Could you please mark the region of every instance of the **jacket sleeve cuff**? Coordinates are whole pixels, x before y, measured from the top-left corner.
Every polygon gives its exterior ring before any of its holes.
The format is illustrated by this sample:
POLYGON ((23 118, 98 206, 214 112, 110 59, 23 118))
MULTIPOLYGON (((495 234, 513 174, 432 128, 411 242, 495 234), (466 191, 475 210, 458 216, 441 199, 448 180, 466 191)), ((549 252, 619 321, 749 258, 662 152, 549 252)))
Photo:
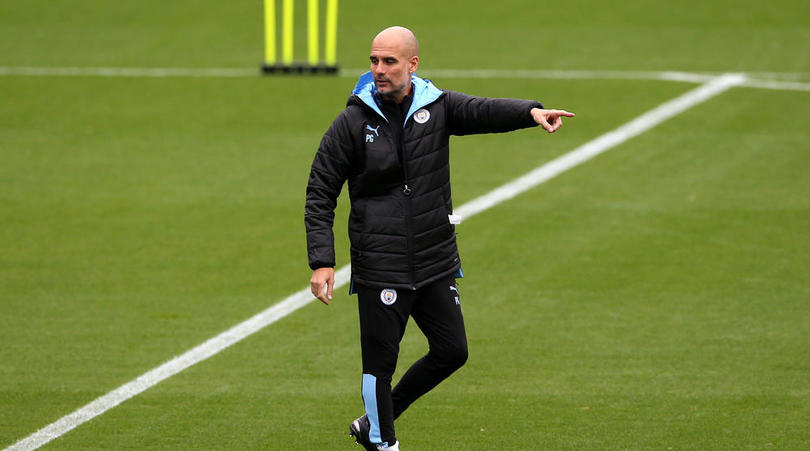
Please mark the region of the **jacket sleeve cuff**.
POLYGON ((334 268, 335 266, 335 262, 320 262, 316 261, 314 262, 310 262, 309 265, 310 269, 315 270, 322 268, 327 268, 325 267, 334 268))
POLYGON ((531 127, 539 125, 534 120, 533 116, 531 114, 531 110, 534 108, 544 109, 543 104, 538 101, 530 101, 530 102, 529 106, 527 110, 528 121, 529 127, 531 127))

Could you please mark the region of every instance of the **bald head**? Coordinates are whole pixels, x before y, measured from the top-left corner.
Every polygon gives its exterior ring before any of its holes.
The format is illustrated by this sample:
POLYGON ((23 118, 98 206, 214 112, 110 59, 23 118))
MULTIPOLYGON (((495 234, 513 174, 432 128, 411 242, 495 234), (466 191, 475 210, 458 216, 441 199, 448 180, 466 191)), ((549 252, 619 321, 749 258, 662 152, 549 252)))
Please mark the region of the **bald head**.
POLYGON ((411 91, 411 77, 417 70, 419 61, 418 52, 418 42, 414 34, 406 28, 399 26, 393 26, 385 29, 378 33, 372 42, 370 56, 371 70, 377 90, 384 98, 394 100, 399 103, 411 91))
POLYGON ((372 43, 372 47, 376 45, 392 48, 399 48, 402 54, 407 58, 418 56, 418 42, 413 32, 405 27, 397 26, 393 26, 383 30, 377 34, 372 43))

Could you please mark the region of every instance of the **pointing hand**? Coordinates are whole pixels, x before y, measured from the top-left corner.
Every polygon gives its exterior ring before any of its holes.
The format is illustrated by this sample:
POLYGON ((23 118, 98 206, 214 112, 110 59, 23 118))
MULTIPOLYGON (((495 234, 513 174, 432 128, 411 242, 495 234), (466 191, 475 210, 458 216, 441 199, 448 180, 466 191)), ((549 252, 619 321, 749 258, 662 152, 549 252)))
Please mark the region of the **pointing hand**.
POLYGON ((535 108, 533 108, 530 113, 537 124, 541 125, 548 133, 553 133, 562 126, 562 117, 574 117, 576 114, 563 110, 556 110, 554 109, 550 110, 535 108))

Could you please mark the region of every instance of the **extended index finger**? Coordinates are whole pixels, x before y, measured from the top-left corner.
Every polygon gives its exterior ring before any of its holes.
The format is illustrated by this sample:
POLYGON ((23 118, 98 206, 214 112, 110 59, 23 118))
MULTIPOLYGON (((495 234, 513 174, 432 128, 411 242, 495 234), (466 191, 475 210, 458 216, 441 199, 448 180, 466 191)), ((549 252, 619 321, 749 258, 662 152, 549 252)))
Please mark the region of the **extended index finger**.
POLYGON ((552 114, 554 114, 560 116, 570 117, 574 117, 575 115, 574 113, 566 111, 567 110, 553 110, 552 114))

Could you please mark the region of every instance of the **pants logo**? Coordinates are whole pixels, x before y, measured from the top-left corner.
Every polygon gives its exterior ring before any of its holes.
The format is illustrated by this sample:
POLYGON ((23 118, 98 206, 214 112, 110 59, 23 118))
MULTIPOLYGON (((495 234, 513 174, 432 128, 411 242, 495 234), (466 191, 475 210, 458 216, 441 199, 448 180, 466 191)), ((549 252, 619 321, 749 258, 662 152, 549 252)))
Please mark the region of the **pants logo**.
POLYGON ((397 293, 395 289, 383 289, 380 294, 380 298, 382 302, 386 305, 391 305, 395 303, 397 299, 397 293))

